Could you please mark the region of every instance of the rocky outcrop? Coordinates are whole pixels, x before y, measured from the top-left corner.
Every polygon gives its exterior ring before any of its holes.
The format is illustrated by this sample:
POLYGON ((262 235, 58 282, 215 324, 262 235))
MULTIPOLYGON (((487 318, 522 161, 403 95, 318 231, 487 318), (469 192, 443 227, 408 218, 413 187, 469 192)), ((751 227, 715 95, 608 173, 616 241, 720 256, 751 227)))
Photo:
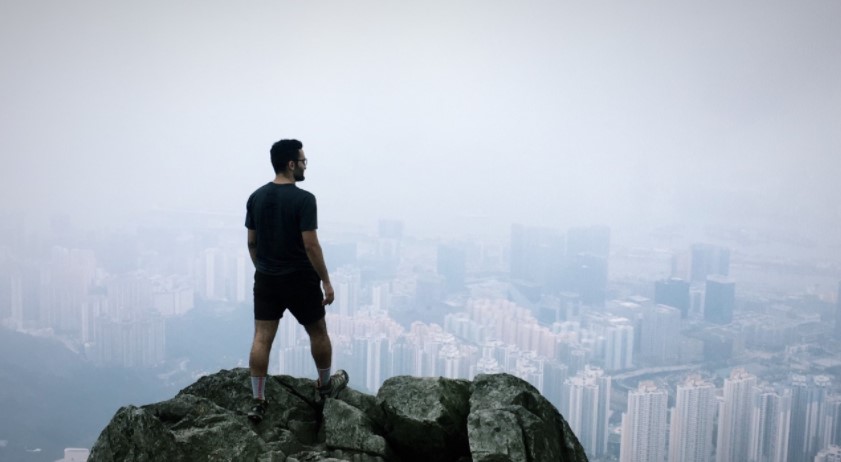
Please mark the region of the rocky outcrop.
POLYGON ((251 461, 274 462, 345 461, 401 461, 505 462, 587 461, 583 449, 565 421, 555 408, 528 383, 508 374, 479 375, 472 381, 437 378, 394 377, 384 382, 376 397, 347 388, 335 399, 319 400, 313 381, 286 376, 273 376, 267 382, 266 393, 270 403, 266 418, 257 426, 245 417, 251 402, 250 380, 246 369, 236 369, 205 376, 170 400, 140 407, 130 406, 121 408, 100 435, 91 452, 89 461, 251 461))

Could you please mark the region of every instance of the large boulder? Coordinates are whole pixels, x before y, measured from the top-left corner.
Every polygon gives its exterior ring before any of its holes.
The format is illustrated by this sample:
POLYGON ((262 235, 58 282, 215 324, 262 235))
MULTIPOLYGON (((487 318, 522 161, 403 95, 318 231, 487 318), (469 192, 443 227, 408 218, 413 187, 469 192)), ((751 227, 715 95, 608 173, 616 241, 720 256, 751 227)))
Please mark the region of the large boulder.
POLYGON ((290 462, 340 461, 377 462, 451 461, 455 462, 542 461, 587 461, 582 448, 557 410, 526 382, 506 374, 478 376, 474 382, 437 378, 394 377, 384 383, 376 397, 347 388, 335 399, 320 400, 312 380, 273 375, 267 382, 266 393, 270 403, 265 419, 257 426, 246 418, 252 401, 248 369, 222 370, 202 378, 167 401, 139 407, 129 406, 121 408, 100 435, 91 452, 89 461, 232 461, 290 462))
POLYGON ((379 435, 372 420, 362 411, 350 405, 339 400, 329 399, 326 403, 324 409, 324 423, 325 443, 328 447, 354 451, 379 456, 387 460, 392 459, 392 452, 385 438, 379 435))
POLYGON ((430 460, 445 461, 455 461, 469 455, 467 436, 464 430, 469 409, 470 385, 468 381, 439 378, 418 378, 406 376, 399 376, 388 379, 380 388, 377 397, 386 415, 385 435, 392 443, 403 460, 423 462, 430 460))
POLYGON ((175 462, 184 461, 184 457, 179 450, 174 433, 149 410, 132 406, 128 406, 120 409, 112 419, 108 426, 102 431, 95 444, 89 460, 93 460, 151 462, 159 460, 162 455, 169 455, 168 460, 175 462))
POLYGON ((474 379, 467 425, 471 453, 474 462, 529 461, 547 460, 560 461, 587 460, 584 451, 577 438, 556 409, 531 384, 509 374, 480 374, 474 379))

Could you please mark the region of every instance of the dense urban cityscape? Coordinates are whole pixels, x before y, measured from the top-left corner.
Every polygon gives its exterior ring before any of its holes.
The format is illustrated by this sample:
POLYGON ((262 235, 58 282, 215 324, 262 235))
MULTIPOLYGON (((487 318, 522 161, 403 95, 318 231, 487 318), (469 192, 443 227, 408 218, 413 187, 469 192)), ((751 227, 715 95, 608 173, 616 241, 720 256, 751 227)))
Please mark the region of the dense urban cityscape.
MULTIPOLYGON (((279 173, 271 159, 272 143, 292 137, 302 143, 293 178, 317 198, 317 235, 336 296, 325 317, 332 346, 332 368, 316 370, 309 337, 290 315, 283 318, 271 351, 267 381, 260 361, 252 382, 214 387, 238 393, 230 416, 249 438, 264 430, 271 438, 253 440, 262 460, 318 458, 287 450, 282 427, 250 425, 266 412, 265 383, 291 382, 344 393, 383 407, 390 377, 405 375, 462 380, 528 382, 559 410, 592 462, 841 462, 841 129, 841 1, 638 2, 490 1, 391 2, 44 1, 0 1, 0 434, 1 462, 80 462, 99 457, 98 438, 116 416, 174 401, 183 389, 219 376, 246 377, 254 335, 253 272, 245 225, 247 195, 279 173)), ((326 419, 322 404, 349 404, 340 400, 307 403, 316 421, 348 424, 334 433, 351 440, 364 433, 388 448, 389 431, 347 432, 357 419, 326 419)), ((185 440, 186 424, 173 434, 189 459, 215 458, 222 426, 204 434, 210 449, 185 440)), ((488 426, 469 427, 469 416, 459 455, 496 462, 498 454, 464 447, 471 428, 485 438, 488 426)), ((516 444, 551 441, 518 414, 516 444)), ((405 462, 418 443, 394 453, 405 462)))
MULTIPOLYGON (((740 230, 709 229, 704 240, 684 245, 677 229, 652 231, 649 242, 631 246, 612 242, 610 227, 590 226, 556 229, 513 224, 507 240, 414 238, 402 221, 382 219, 370 233, 324 230, 324 249, 338 298, 328 312, 336 363, 350 372, 352 388, 374 394, 388 377, 405 375, 471 379, 479 373, 511 373, 531 383, 560 410, 593 461, 841 461, 841 293, 839 261, 806 261, 785 252, 764 254, 759 250, 787 238, 740 230)), ((237 217, 197 213, 156 212, 132 228, 103 235, 76 228, 69 217, 55 216, 44 234, 26 234, 23 215, 5 215, 0 237, 0 318, 5 329, 60 340, 85 361, 104 367, 155 370, 162 382, 184 386, 213 369, 246 366, 247 351, 226 351, 223 357, 181 357, 171 353, 171 326, 198 312, 226 312, 250 321, 252 268, 245 244, 245 232, 237 217)), ((271 373, 313 377, 308 337, 292 318, 283 320, 272 354, 271 373)), ((205 333, 181 328, 176 335, 183 342, 205 333)), ((792 238, 785 244, 791 249, 815 245, 792 238)))

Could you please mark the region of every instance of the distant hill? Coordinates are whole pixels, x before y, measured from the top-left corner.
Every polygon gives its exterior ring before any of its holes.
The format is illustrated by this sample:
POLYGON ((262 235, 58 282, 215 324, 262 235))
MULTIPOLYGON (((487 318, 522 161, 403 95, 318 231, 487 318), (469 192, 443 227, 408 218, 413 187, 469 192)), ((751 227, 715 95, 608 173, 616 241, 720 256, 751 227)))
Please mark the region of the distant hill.
POLYGON ((120 407, 129 404, 143 404, 160 400, 172 394, 172 390, 165 390, 151 371, 134 371, 123 369, 97 367, 70 351, 56 340, 30 336, 0 327, 0 460, 9 462, 22 461, 54 461, 61 458, 65 447, 91 447, 101 431, 120 407))

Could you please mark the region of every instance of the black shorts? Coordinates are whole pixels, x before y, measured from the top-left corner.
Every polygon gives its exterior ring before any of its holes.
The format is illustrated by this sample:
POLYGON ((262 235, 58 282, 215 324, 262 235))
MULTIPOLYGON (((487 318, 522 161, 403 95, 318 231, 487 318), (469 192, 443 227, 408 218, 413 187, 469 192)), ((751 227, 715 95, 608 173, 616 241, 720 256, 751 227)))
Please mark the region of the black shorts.
POLYGON ((254 284, 254 319, 259 320, 279 320, 287 308, 301 325, 308 325, 323 318, 325 314, 325 309, 323 305, 323 293, 320 286, 320 279, 316 271, 302 270, 287 275, 277 276, 268 275, 255 271, 254 284))

